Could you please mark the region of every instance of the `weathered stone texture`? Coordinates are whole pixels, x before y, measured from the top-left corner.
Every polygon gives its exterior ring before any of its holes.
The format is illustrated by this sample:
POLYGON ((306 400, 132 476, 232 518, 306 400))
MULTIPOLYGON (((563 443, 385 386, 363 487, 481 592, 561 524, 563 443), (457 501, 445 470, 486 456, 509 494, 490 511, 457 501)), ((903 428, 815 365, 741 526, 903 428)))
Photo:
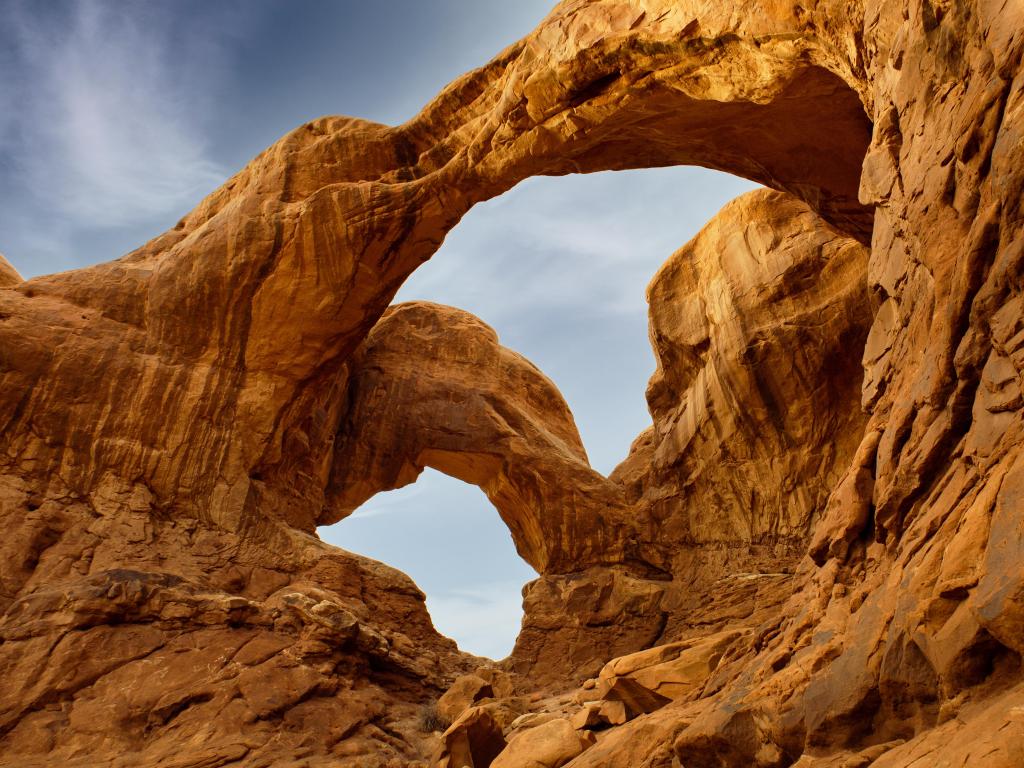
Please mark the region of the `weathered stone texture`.
POLYGON ((4 256, 0 253, 0 287, 6 287, 22 281, 22 277, 4 256))
POLYGON ((270 147, 169 231, 119 261, 24 282, 0 257, 0 765, 425 765, 428 759, 502 765, 788 766, 1020 765, 1022 753, 1024 409, 1024 214, 1024 8, 1015 0, 696 3, 685 0, 566 0, 527 38, 449 86, 413 120, 395 128, 337 116, 308 123, 270 147), (590 470, 569 411, 551 382, 466 312, 422 303, 387 309, 397 289, 468 210, 529 176, 693 163, 738 174, 770 187, 733 202, 667 263, 650 285, 651 335, 659 365, 648 392, 653 422, 610 479, 590 470), (342 518, 375 492, 409 483, 427 465, 481 485, 541 578, 526 589, 524 629, 503 680, 433 631, 420 592, 401 573, 318 542, 315 526, 342 518), (493 687, 440 736, 429 733, 420 709, 469 671, 493 687))

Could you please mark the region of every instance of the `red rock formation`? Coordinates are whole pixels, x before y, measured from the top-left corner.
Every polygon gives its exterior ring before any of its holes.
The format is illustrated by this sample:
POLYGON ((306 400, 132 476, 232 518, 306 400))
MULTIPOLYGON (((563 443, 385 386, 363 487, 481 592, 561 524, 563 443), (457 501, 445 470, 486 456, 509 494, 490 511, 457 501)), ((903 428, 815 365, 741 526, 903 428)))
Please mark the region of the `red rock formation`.
POLYGON ((621 488, 591 469, 571 413, 554 384, 523 357, 499 345, 496 332, 465 311, 433 304, 401 304, 387 311, 352 358, 346 407, 336 441, 326 510, 318 522, 333 523, 350 513, 374 494, 411 483, 427 465, 483 489, 510 528, 518 553, 540 573, 562 573, 626 558, 623 550, 629 539, 621 488))
POLYGON ((674 577, 667 604, 669 638, 694 622, 706 633, 708 594, 739 603, 726 607, 726 621, 773 602, 805 551, 807 535, 859 444, 865 423, 860 408, 860 357, 871 316, 865 281, 868 249, 826 226, 805 205, 786 195, 763 190, 742 196, 725 207, 691 242, 672 256, 649 285, 650 333, 658 365, 647 391, 654 426, 637 438, 629 456, 611 476, 624 485, 642 531, 646 556, 674 577), (752 576, 729 587, 720 580, 739 574, 752 576))
POLYGON ((328 118, 304 126, 271 147, 168 232, 118 262, 27 282, 4 297, 3 311, 19 319, 5 325, 3 343, 19 346, 18 375, 3 383, 0 413, 16 415, 3 440, 14 473, 23 456, 32 456, 34 474, 59 472, 69 487, 84 494, 106 473, 144 482, 159 500, 234 531, 273 516, 312 531, 323 503, 346 359, 364 338, 404 278, 434 251, 445 233, 473 203, 498 194, 529 175, 699 162, 792 191, 863 238, 870 227, 871 212, 856 202, 859 167, 870 126, 852 89, 824 67, 833 55, 814 40, 801 40, 799 22, 777 9, 751 14, 750 30, 737 37, 730 14, 716 12, 700 18, 680 7, 659 14, 592 2, 558 9, 533 36, 449 87, 413 121, 396 129, 345 118, 328 118), (47 352, 71 336, 88 367, 49 358, 47 352), (35 420, 57 419, 42 431, 57 440, 39 439, 29 425, 35 420), (78 410, 55 417, 53 402, 79 402, 78 410), (150 419, 158 411, 197 415, 190 419, 150 419))
MULTIPOLYGON (((439 746, 416 727, 417 708, 473 663, 432 630, 419 593, 400 573, 318 543, 314 526, 340 517, 374 490, 403 483, 428 463, 480 483, 497 503, 523 554, 545 573, 526 595, 527 622, 511 662, 523 688, 562 679, 644 646, 731 630, 740 633, 676 701, 577 744, 561 724, 518 734, 499 761, 512 768, 516 740, 586 748, 570 764, 673 766, 975 765, 1016 766, 1022 753, 1024 571, 1021 567, 1022 423, 1022 77, 1024 10, 1012 2, 746 4, 573 0, 560 4, 528 38, 449 86, 410 123, 394 128, 346 118, 322 118, 281 139, 169 231, 121 261, 24 282, 0 265, 0 573, 0 765, 410 764, 439 746), (652 335, 661 365, 650 390, 654 425, 609 482, 587 468, 568 412, 545 379, 463 314, 448 346, 435 321, 454 310, 396 309, 371 333, 397 289, 472 205, 535 175, 686 163, 728 170, 790 194, 762 193, 732 205, 659 274, 651 289, 652 335), (458 428, 421 409, 387 327, 409 320, 440 358, 425 392, 476 404, 446 411, 458 428), (373 394, 382 391, 402 413, 384 412, 389 428, 412 426, 413 441, 345 442, 378 413, 373 394), (478 390, 465 376, 495 365, 478 390)), ((571 723, 573 695, 515 703, 571 723)), ((504 732, 511 703, 477 704, 504 732)), ((473 737, 457 729, 444 736, 449 749, 473 737)))
POLYGON ((17 271, 1 253, 0 256, 0 287, 6 287, 22 281, 22 278, 17 271))

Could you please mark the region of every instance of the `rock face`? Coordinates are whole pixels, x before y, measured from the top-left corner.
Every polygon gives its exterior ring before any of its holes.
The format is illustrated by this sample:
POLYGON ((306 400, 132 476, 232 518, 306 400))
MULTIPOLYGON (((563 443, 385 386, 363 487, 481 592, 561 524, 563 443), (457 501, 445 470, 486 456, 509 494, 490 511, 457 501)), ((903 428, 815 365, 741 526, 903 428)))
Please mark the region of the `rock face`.
POLYGON ((692 242, 672 256, 649 285, 650 331, 658 366, 646 393, 654 424, 650 432, 641 435, 629 458, 615 473, 660 523, 672 518, 687 529, 669 533, 677 539, 701 543, 803 542, 815 512, 820 510, 860 441, 865 419, 856 405, 860 397, 860 355, 871 319, 866 283, 867 248, 826 228, 806 206, 788 196, 764 190, 748 194, 726 206, 692 242))
MULTIPOLYGON (((281 532, 265 543, 154 515, 146 499, 97 496, 79 501, 28 503, 6 519, 10 527, 3 543, 5 611, 0 629, 0 666, 4 681, 0 724, 2 765, 163 765, 178 757, 181 765, 220 765, 235 760, 290 766, 299 754, 329 752, 352 761, 389 758, 414 759, 429 747, 417 726, 421 702, 437 695, 447 682, 443 674, 466 664, 453 645, 433 632, 419 590, 402 574, 369 560, 337 550, 303 534, 281 532), (397 730, 408 736, 404 742, 389 734, 397 730)), ((4 499, 20 498, 23 488, 5 484, 4 499)))
POLYGON ((24 282, 0 259, 0 743, 0 765, 407 765, 471 760, 482 765, 806 766, 1019 765, 1024 748, 1024 632, 1024 330, 1022 289, 1024 156, 1024 10, 1013 1, 712 4, 662 0, 572 0, 557 6, 532 35, 448 87, 412 121, 394 128, 343 117, 310 122, 269 148, 168 232, 118 262, 24 282), (651 338, 660 364, 648 390, 653 422, 610 479, 590 470, 569 412, 551 382, 465 312, 433 305, 388 306, 396 290, 470 207, 531 176, 688 163, 731 171, 771 187, 733 202, 663 267, 650 286, 651 338), (401 573, 318 542, 315 526, 340 519, 375 492, 410 482, 427 465, 481 485, 541 577, 526 589, 524 629, 508 662, 512 690, 495 691, 497 676, 433 631, 419 592, 401 573), (492 686, 441 735, 420 709, 469 671, 492 686))
POLYGON ((17 271, 1 253, 0 255, 0 287, 7 287, 13 285, 22 281, 22 277, 17 271))
MULTIPOLYGON (((645 555, 673 576, 664 607, 668 609, 668 637, 696 620, 707 633, 707 595, 724 595, 721 578, 744 573, 770 589, 787 578, 804 554, 808 534, 859 445, 865 421, 860 409, 861 353, 872 315, 866 284, 867 248, 826 226, 807 206, 787 195, 761 189, 731 202, 689 243, 669 259, 648 286, 651 341, 659 364, 646 392, 654 425, 636 439, 629 456, 611 476, 623 486, 642 530, 645 555)), ((772 599, 747 579, 748 597, 727 611, 744 615, 772 599)))

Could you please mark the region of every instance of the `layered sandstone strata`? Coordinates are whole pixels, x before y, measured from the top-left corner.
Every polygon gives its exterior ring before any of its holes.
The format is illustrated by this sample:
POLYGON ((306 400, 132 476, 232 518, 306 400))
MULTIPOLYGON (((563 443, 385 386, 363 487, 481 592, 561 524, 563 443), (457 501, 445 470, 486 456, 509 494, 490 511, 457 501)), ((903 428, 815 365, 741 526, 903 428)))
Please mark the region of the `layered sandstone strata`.
MULTIPOLYGON (((576 765, 720 766, 1017 765, 1022 751, 1024 570, 1021 565, 1024 330, 1021 318, 1024 10, 1014 2, 743 4, 578 0, 561 3, 530 36, 448 87, 410 123, 393 128, 342 117, 309 122, 271 147, 168 232, 120 261, 25 282, 0 262, 0 512, 6 533, 0 571, 1 762, 154 765, 408 764, 442 746, 415 725, 415 708, 437 696, 454 675, 478 667, 432 630, 419 593, 400 573, 322 545, 312 533, 375 490, 405 482, 426 464, 475 480, 489 492, 542 578, 526 593, 527 621, 512 661, 520 688, 575 683, 564 659, 598 670, 614 656, 628 655, 628 693, 601 691, 606 728, 591 740, 536 720, 587 698, 580 691, 533 713, 528 695, 464 715, 495 745, 516 731, 576 765), (659 274, 651 289, 652 335, 661 365, 649 391, 654 425, 610 480, 589 471, 566 409, 544 378, 455 310, 394 309, 372 333, 399 285, 470 207, 531 176, 688 163, 734 172, 777 190, 732 205, 659 274), (447 412, 465 421, 439 446, 438 423, 416 408, 417 391, 361 366, 402 356, 385 328, 413 316, 429 331, 432 312, 456 318, 449 369, 435 367, 427 392, 485 404, 447 412), (631 652, 711 637, 728 637, 666 704, 635 689, 663 685, 631 652), (409 445, 386 433, 362 455, 347 446, 392 380, 397 388, 389 425, 413 426, 409 445), (476 392, 457 374, 491 360, 494 375, 476 392), (367 471, 353 476, 342 450, 367 471), (507 431, 493 412, 511 407, 507 431)), ((450 731, 444 745, 474 743, 470 732, 450 731)), ((448 350, 436 329, 421 341, 448 350)), ((501 764, 514 766, 515 738, 501 764)))

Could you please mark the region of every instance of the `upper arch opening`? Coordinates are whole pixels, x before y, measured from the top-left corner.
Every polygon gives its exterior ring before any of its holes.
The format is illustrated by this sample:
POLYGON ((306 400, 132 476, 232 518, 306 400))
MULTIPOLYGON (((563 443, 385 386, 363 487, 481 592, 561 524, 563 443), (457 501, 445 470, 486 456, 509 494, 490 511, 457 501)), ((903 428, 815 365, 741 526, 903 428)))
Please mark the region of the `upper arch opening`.
MULTIPOLYGON (((350 118, 324 118, 294 130, 207 198, 176 227, 118 262, 27 282, 12 293, 12 302, 52 297, 84 309, 97 309, 146 353, 103 363, 103 380, 138 380, 140 403, 173 403, 176 410, 201 415, 156 428, 133 411, 113 407, 111 392, 55 373, 62 398, 106 408, 114 415, 100 428, 72 420, 66 425, 67 445, 89 446, 88 460, 67 482, 83 493, 109 470, 141 478, 159 499, 172 499, 229 530, 244 530, 268 514, 308 531, 319 522, 333 452, 341 373, 407 277, 436 251, 445 235, 474 204, 495 197, 530 176, 686 164, 718 168, 794 193, 842 230, 866 239, 872 212, 857 202, 858 180, 871 129, 846 62, 770 3, 754 6, 744 20, 703 6, 699 20, 683 5, 663 15, 620 16, 613 3, 563 4, 522 42, 507 49, 488 65, 455 81, 410 122, 396 128, 350 118), (185 374, 151 377, 147 360, 185 374), (212 371, 206 385, 196 386, 203 365, 212 371)), ((538 568, 559 568, 539 533, 545 524, 525 515, 509 523, 525 557, 538 568)), ((39 450, 39 467, 60 466, 61 450, 28 440, 9 445, 11 455, 39 450)), ((487 489, 502 513, 510 492, 528 500, 530 480, 487 489)), ((604 552, 607 541, 587 542, 576 563, 603 557, 631 559, 633 552, 604 552)), ((20 441, 36 413, 28 407, 8 431, 20 441)), ((12 413, 25 388, 19 386, 9 395, 12 413)))
POLYGON ((495 328, 503 345, 520 353, 552 379, 570 408, 592 467, 607 476, 625 456, 633 439, 651 423, 644 391, 656 364, 648 338, 647 284, 672 253, 696 234, 728 201, 756 186, 735 176, 696 167, 675 167, 528 179, 497 198, 475 206, 448 235, 435 257, 411 275, 399 292, 395 301, 430 301, 464 309, 495 328))

